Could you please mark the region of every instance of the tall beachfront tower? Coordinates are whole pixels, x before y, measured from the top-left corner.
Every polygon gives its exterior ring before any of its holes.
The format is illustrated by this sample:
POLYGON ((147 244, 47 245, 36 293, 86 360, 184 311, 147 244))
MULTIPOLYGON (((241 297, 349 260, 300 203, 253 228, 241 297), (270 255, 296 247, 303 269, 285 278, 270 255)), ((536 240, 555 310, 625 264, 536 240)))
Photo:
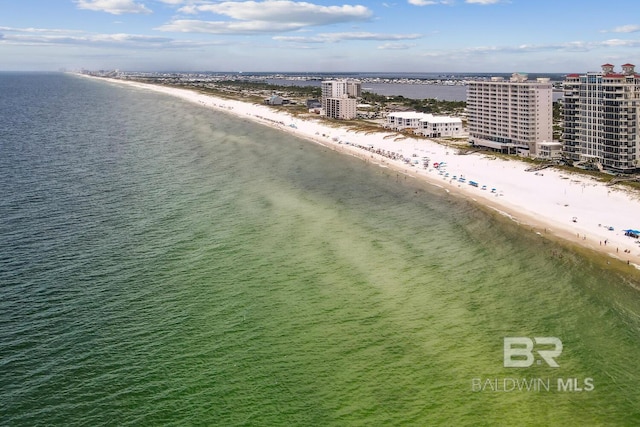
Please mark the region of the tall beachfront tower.
POLYGON ((640 144, 638 120, 640 111, 640 76, 635 71, 634 64, 623 64, 621 72, 615 72, 613 64, 604 64, 601 71, 567 75, 564 84, 564 118, 563 151, 566 157, 576 162, 599 162, 605 169, 624 173, 635 172, 640 169, 640 144))
POLYGON ((511 154, 537 155, 536 143, 553 140, 552 114, 552 85, 548 78, 539 78, 531 82, 526 74, 514 73, 508 81, 498 76, 486 81, 470 81, 467 87, 467 111, 470 142, 475 145, 490 148, 511 154))
POLYGON ((357 98, 361 97, 361 85, 360 81, 340 79, 336 80, 323 81, 321 84, 322 94, 322 106, 325 116, 338 119, 352 119, 356 117, 357 98))

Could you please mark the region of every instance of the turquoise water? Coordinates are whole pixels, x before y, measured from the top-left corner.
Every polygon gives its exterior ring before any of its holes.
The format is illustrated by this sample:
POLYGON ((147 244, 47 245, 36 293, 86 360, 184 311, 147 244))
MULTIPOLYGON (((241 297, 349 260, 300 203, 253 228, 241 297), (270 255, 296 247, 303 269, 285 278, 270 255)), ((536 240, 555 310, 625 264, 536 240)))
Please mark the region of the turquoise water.
POLYGON ((0 425, 28 425, 635 425, 640 417, 640 333, 640 298, 633 282, 596 262, 543 239, 467 202, 360 161, 264 127, 159 94, 58 74, 26 75, 0 74, 0 182, 0 425), (564 347, 556 369, 536 362, 529 368, 503 367, 503 338, 514 337, 559 337, 564 347), (492 391, 489 386, 473 390, 474 379, 550 379, 550 391, 492 391), (581 391, 557 391, 557 378, 575 378, 581 391), (587 378, 593 378, 593 390, 585 391, 587 378))

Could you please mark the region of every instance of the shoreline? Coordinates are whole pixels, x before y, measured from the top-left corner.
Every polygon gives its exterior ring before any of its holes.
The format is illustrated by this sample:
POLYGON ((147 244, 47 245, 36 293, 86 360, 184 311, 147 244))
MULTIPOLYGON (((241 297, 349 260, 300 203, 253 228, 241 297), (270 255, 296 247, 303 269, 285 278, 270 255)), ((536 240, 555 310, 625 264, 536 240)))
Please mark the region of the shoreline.
POLYGON ((74 75, 166 94, 278 129, 341 153, 354 156, 375 166, 386 168, 440 188, 448 193, 458 195, 490 209, 545 238, 557 239, 621 261, 621 266, 627 264, 640 271, 640 245, 637 240, 624 235, 624 229, 640 229, 640 194, 617 186, 608 186, 587 176, 560 171, 552 167, 535 172, 525 171, 530 165, 515 159, 503 160, 486 153, 456 154, 456 150, 429 140, 403 137, 381 128, 379 132, 356 132, 345 127, 332 127, 313 118, 299 118, 267 106, 237 100, 220 98, 189 89, 169 87, 131 81, 75 74, 74 75), (424 157, 429 158, 429 167, 423 168, 424 157), (446 165, 437 169, 432 166, 435 162, 446 165), (477 186, 469 185, 472 180, 477 186))

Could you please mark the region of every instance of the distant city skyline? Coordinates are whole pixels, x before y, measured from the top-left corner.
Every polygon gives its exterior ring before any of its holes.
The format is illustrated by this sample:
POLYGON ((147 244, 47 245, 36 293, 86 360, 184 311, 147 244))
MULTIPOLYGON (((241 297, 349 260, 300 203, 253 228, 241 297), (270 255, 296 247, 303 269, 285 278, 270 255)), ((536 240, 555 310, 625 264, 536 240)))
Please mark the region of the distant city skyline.
POLYGON ((640 8, 636 0, 619 0, 612 8, 595 1, 563 2, 543 0, 407 0, 384 2, 330 0, 293 1, 283 0, 252 1, 165 0, 22 0, 0 2, 0 71, 42 71, 64 69, 118 69, 130 71, 361 72, 484 72, 567 73, 599 70, 601 64, 640 63, 640 8))

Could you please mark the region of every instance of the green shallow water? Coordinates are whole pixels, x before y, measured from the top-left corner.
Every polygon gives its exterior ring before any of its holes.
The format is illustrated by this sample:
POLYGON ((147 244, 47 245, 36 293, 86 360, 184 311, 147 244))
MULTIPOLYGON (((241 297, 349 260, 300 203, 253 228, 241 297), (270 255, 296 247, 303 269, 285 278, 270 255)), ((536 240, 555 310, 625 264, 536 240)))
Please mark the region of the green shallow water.
POLYGON ((7 129, 1 159, 0 245, 0 424, 17 425, 634 425, 640 417, 639 318, 640 298, 631 281, 589 259, 549 242, 469 203, 354 159, 260 126, 161 95, 62 75, 0 75, 2 124, 7 129), (536 363, 529 368, 503 368, 503 337, 560 337, 564 347, 556 368, 536 363), (473 391, 475 379, 551 378, 550 391, 473 391), (593 391, 556 391, 556 378, 593 379, 593 391))

